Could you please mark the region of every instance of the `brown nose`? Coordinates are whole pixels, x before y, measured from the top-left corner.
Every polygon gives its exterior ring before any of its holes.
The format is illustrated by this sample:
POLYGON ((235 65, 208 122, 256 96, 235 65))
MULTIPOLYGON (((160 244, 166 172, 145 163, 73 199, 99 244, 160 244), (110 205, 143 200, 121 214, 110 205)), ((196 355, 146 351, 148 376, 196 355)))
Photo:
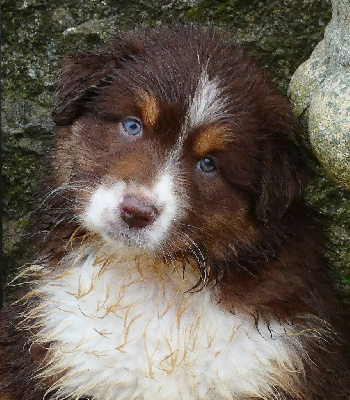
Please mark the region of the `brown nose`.
POLYGON ((127 223, 130 227, 135 228, 143 228, 153 223, 158 215, 159 213, 156 207, 152 205, 147 201, 136 196, 132 194, 127 194, 129 195, 125 195, 120 205, 121 215, 122 220, 127 223))

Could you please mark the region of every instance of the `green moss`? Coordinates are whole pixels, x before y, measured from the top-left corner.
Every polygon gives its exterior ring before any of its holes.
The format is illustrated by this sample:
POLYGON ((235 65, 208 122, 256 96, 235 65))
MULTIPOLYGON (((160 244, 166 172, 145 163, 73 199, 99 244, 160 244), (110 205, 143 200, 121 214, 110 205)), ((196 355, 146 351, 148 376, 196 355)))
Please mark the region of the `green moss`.
POLYGON ((339 277, 339 282, 343 293, 350 295, 350 286, 348 286, 350 282, 350 192, 343 189, 326 177, 322 175, 310 185, 305 192, 305 199, 324 216, 328 222, 327 226, 327 230, 330 241, 327 252, 331 267, 335 275, 339 277))
POLYGON ((289 1, 271 0, 267 2, 249 2, 241 0, 229 0, 223 1, 203 0, 196 6, 184 12, 189 20, 205 23, 211 21, 228 31, 248 48, 254 57, 260 60, 261 65, 271 71, 275 82, 282 91, 286 91, 291 76, 300 64, 308 58, 315 45, 322 39, 324 30, 331 17, 331 5, 321 0, 311 2, 301 1, 289 1))

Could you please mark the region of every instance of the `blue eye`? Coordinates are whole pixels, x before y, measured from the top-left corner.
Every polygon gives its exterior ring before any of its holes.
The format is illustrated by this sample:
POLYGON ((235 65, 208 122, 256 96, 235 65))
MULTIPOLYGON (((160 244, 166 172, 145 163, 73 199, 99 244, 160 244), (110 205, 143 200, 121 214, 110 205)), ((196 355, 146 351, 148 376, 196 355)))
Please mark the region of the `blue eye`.
POLYGON ((127 117, 123 122, 123 127, 125 132, 133 136, 139 136, 142 134, 143 128, 142 122, 139 119, 135 117, 127 117))
POLYGON ((214 172, 217 168, 214 160, 210 157, 204 157, 200 159, 197 164, 197 168, 206 173, 214 172))

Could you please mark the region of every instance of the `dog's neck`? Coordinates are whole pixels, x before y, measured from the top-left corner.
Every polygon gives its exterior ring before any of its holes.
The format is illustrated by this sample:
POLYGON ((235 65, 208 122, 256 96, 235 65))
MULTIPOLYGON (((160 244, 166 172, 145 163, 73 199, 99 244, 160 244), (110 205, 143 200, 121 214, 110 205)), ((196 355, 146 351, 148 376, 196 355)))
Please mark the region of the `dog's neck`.
POLYGON ((188 400, 193 398, 224 399, 236 392, 238 398, 254 393, 273 396, 276 386, 268 383, 272 379, 282 386, 285 381, 297 383, 299 374, 294 373, 287 381, 281 372, 276 369, 276 364, 285 365, 286 369, 303 371, 300 357, 291 354, 294 347, 301 347, 298 336, 288 334, 293 328, 271 320, 269 325, 256 321, 247 314, 226 312, 218 306, 215 289, 206 287, 196 293, 187 290, 194 286, 198 278, 188 265, 184 268, 171 262, 167 265, 148 254, 134 254, 121 251, 118 256, 88 246, 67 256, 59 267, 47 274, 43 271, 42 283, 34 290, 33 296, 40 299, 38 305, 26 318, 39 328, 33 342, 44 344, 50 343, 46 365, 38 375, 43 379, 58 377, 51 389, 59 391, 53 398, 61 399, 66 395, 91 396, 98 400, 122 398, 174 400, 179 399, 188 400))

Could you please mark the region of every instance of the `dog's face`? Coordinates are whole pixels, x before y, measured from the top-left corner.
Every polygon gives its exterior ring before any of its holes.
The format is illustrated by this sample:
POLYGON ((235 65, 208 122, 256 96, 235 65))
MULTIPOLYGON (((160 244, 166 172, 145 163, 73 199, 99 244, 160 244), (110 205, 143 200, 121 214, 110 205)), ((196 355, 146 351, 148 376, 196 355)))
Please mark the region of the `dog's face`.
POLYGON ((57 124, 61 126, 55 158, 59 184, 72 189, 75 206, 74 212, 81 226, 110 242, 168 254, 188 251, 200 258, 204 253, 214 259, 228 258, 260 239, 260 227, 267 221, 280 218, 299 188, 299 184, 286 133, 291 130, 292 119, 288 104, 270 85, 238 47, 219 38, 210 31, 205 32, 190 28, 164 29, 159 31, 133 32, 118 39, 109 52, 97 54, 81 54, 67 59, 60 90, 60 97, 53 115, 57 124))

